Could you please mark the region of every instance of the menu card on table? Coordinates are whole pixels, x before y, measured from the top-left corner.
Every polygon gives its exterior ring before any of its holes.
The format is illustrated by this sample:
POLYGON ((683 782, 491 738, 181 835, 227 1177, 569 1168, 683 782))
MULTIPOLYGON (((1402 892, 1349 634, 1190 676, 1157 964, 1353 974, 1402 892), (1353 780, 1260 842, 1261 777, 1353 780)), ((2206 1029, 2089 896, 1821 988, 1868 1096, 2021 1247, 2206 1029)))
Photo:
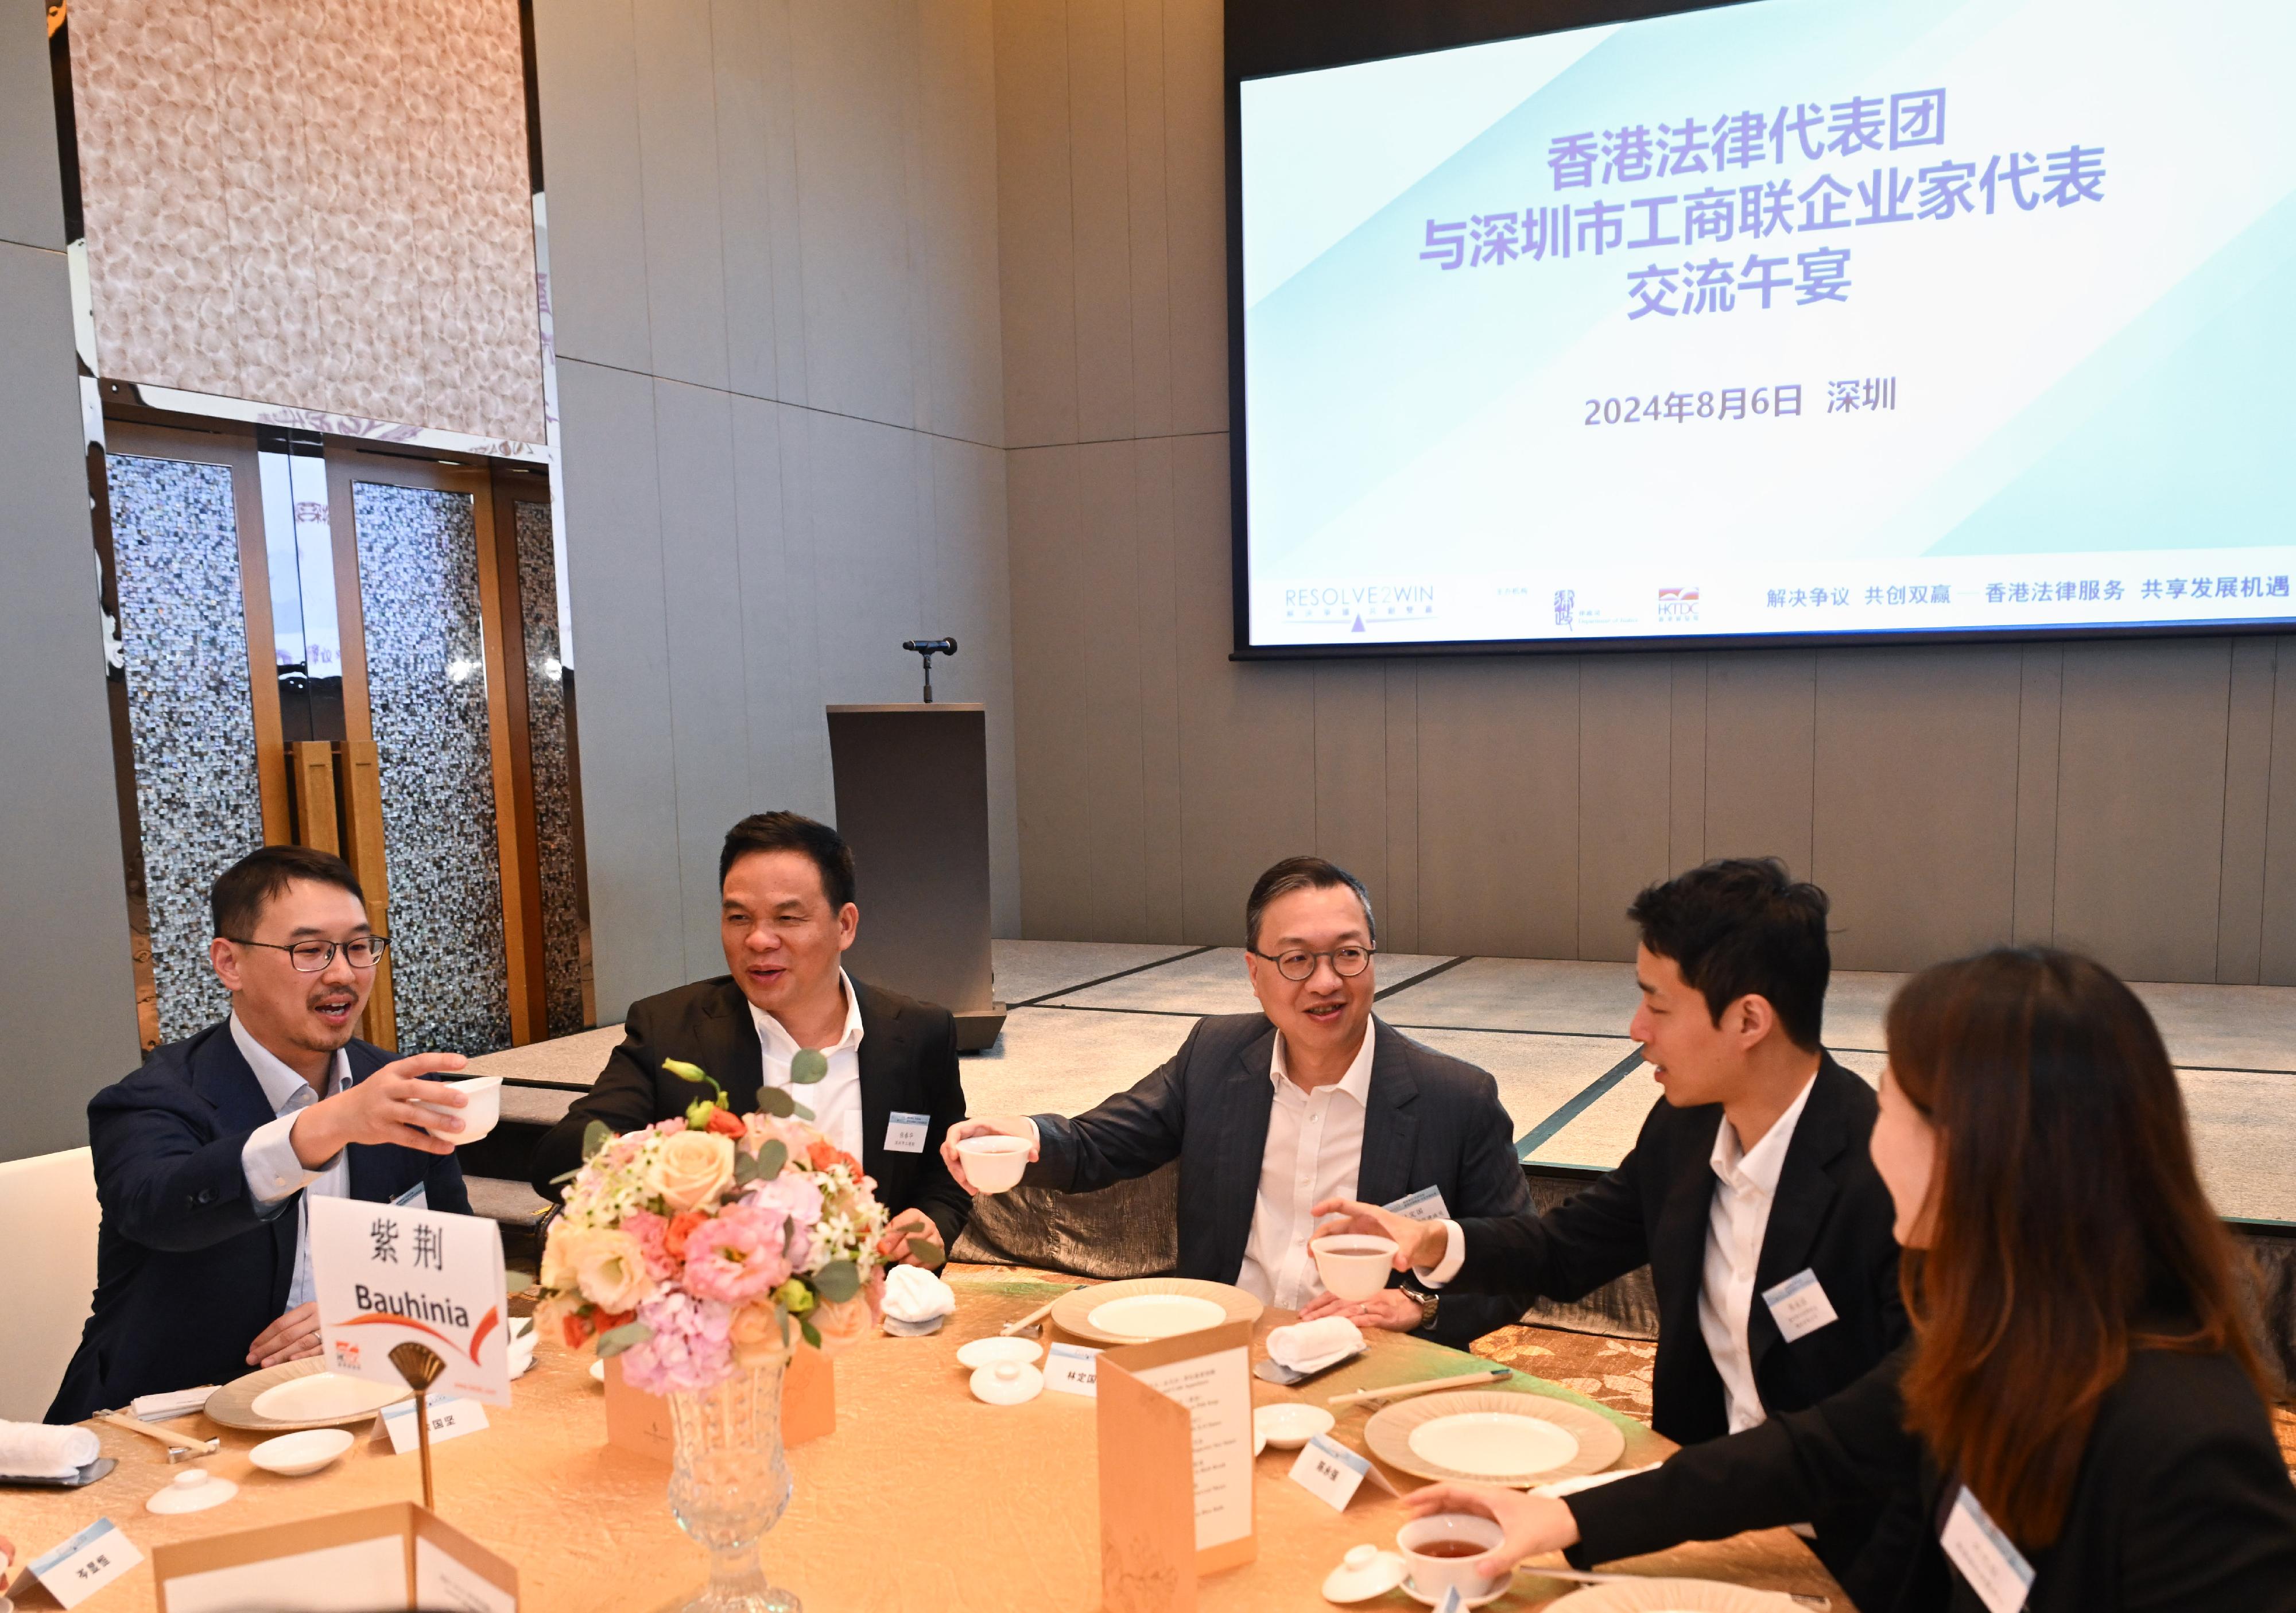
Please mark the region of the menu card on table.
POLYGON ((425 1613, 518 1613, 517 1569, 416 1503, 397 1503, 154 1547, 152 1556, 160 1613, 248 1613, 248 1609, 423 1609, 425 1613))
POLYGON ((1256 1554, 1252 1491, 1252 1411, 1248 1363, 1250 1323, 1239 1322, 1147 1344, 1105 1350, 1099 1356, 1096 1389, 1104 1613, 1182 1613, 1195 1607, 1196 1576, 1250 1561, 1256 1554))
POLYGON ((511 1403, 507 1302, 499 1228, 492 1219, 336 1197, 318 1197, 307 1202, 314 1279, 326 1365, 337 1373, 397 1385, 406 1381, 389 1357, 394 1346, 411 1340, 433 1350, 446 1363, 432 1390, 506 1408, 511 1403))

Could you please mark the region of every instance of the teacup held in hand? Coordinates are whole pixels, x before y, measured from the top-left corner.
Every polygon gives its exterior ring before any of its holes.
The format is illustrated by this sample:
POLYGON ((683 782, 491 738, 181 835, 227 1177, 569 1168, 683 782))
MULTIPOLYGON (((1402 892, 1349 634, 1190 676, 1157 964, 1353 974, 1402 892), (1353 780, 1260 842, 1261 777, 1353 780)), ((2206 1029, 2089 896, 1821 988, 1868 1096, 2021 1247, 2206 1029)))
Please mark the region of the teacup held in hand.
POLYGON ((964 1139, 955 1145, 964 1161, 965 1176, 977 1192, 998 1194, 1018 1184, 1026 1170, 1030 1145, 1025 1139, 999 1134, 982 1134, 964 1139))
POLYGON ((1350 1301, 1367 1300, 1386 1286, 1398 1246, 1390 1239, 1361 1234, 1344 1233, 1313 1239, 1309 1246, 1324 1288, 1340 1298, 1350 1301))

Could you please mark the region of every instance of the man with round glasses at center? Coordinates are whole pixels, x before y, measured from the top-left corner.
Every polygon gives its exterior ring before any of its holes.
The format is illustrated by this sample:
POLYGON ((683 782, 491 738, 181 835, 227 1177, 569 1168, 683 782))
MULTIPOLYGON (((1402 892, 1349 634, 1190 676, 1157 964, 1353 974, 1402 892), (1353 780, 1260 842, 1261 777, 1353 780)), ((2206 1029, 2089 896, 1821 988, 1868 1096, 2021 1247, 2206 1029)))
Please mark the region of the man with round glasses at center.
MULTIPOLYGON (((980 1117, 949 1128, 942 1157, 969 1190, 956 1142, 986 1133, 1023 1137, 1034 1145, 1026 1183, 1068 1192, 1092 1192, 1179 1160, 1178 1275, 1235 1284, 1275 1307, 1304 1309, 1324 1293, 1308 1245, 1316 1223, 1310 1210, 1335 1183, 1354 1183, 1355 1197, 1431 1219, 1527 1211, 1528 1190, 1492 1077, 1412 1040, 1374 1017, 1376 935, 1371 901, 1360 880, 1325 859, 1300 856, 1280 861, 1259 877, 1246 905, 1247 974, 1263 1011, 1201 1019, 1170 1061, 1082 1116, 980 1117)), ((1410 1288, 1400 1276, 1373 1299, 1339 1310, 1361 1326, 1412 1331, 1456 1346, 1520 1317, 1528 1301, 1512 1297, 1440 1297, 1410 1288)))

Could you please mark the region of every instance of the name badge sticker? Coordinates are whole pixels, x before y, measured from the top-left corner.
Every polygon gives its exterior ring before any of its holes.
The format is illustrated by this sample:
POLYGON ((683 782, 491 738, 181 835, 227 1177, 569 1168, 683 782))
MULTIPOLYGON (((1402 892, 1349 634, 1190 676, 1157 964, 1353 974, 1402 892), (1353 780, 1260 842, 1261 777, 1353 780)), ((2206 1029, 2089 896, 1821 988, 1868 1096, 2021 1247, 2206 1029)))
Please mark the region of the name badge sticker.
POLYGON ((924 1150, 931 1125, 931 1115, 895 1111, 890 1114, 884 1146, 889 1152, 920 1153, 924 1150))
POLYGON ((1046 1386, 1048 1390, 1096 1398, 1096 1378, 1097 1349, 1055 1342, 1048 1347, 1043 1366, 1046 1386))
MULTIPOLYGON (((477 1402, 450 1396, 433 1396, 427 1401, 431 1444, 483 1429, 489 1425, 483 1406, 477 1402)), ((395 1454, 404 1454, 420 1448, 420 1433, 416 1424, 414 1402, 410 1399, 388 1408, 381 1414, 395 1454)))
POLYGON ((1429 1223, 1439 1222, 1448 1218, 1447 1208, 1439 1187, 1431 1185, 1398 1199, 1382 1207, 1389 1211, 1412 1220, 1429 1223))
POLYGON ((105 1517, 28 1564, 29 1572, 41 1582, 64 1609, 70 1609, 123 1576, 144 1560, 143 1553, 105 1517))
POLYGON ((1964 1486, 1959 1490, 1940 1535, 1940 1542, 1950 1560, 1992 1613, 2017 1613, 2024 1607, 2036 1571, 1964 1486))
POLYGON ((1288 1477, 1336 1511, 1343 1511, 1371 1470, 1368 1460, 1323 1435, 1316 1435, 1303 1446, 1288 1477))
POLYGON ((427 1183, 419 1181, 391 1200, 395 1207, 427 1209, 427 1183))
POLYGON ((1764 1291, 1762 1295, 1785 1341, 1792 1343, 1838 1320, 1838 1314, 1812 1269, 1806 1269, 1764 1291))

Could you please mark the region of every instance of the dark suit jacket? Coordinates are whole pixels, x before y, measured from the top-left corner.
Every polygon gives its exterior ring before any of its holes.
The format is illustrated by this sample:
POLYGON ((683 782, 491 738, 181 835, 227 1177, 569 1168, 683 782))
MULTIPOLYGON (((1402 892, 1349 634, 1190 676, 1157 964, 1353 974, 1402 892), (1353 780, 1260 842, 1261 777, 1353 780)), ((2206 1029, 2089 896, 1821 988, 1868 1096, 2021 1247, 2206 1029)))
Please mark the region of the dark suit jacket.
MULTIPOLYGON (((695 1064, 721 1084, 737 1113, 753 1112, 764 1081, 762 1048, 749 1003, 730 975, 685 986, 636 1003, 626 1016, 626 1035, 593 1086, 537 1145, 529 1167, 535 1190, 552 1200, 562 1197, 563 1186, 553 1179, 579 1165, 583 1134, 593 1118, 619 1134, 680 1114, 709 1091, 664 1072, 665 1058, 695 1064)), ((971 1200, 940 1159, 938 1147, 947 1128, 966 1118, 952 1018, 947 1010, 856 981, 863 1035, 857 1052, 862 1110, 863 1167, 876 1182, 879 1200, 893 1212, 919 1208, 933 1219, 947 1249, 953 1247, 971 1215, 971 1200), (919 1153, 890 1152, 884 1146, 890 1115, 896 1111, 931 1115, 927 1141, 919 1153)))
MULTIPOLYGON (((1263 1014, 1250 1013, 1202 1019, 1171 1060, 1128 1091, 1073 1118, 1039 1115, 1040 1159, 1025 1177, 1029 1184, 1084 1193, 1146 1174, 1176 1159, 1179 1160, 1179 1274, 1233 1284, 1246 1254, 1274 1097, 1270 1073, 1276 1031, 1263 1014)), ((1374 1018, 1374 1047, 1357 1197, 1378 1205, 1435 1185, 1453 1216, 1498 1216, 1527 1210, 1529 1196, 1506 1115, 1489 1074, 1418 1044, 1374 1018)), ((1443 1298, 1431 1337, 1456 1345, 1521 1318, 1527 1298, 1443 1298)))
MULTIPOLYGON (((2035 1613, 2296 1613, 2296 1499, 2263 1402, 2235 1363, 2225 1356, 2137 1350, 2120 1380, 2101 1400, 2059 1540, 2046 1549, 2023 1551, 2036 1572, 2025 1609, 2035 1613)), ((1904 1428, 1898 1384, 1902 1352, 1851 1388, 1809 1410, 1780 1416, 1737 1436, 1681 1452, 1657 1470, 1568 1498, 1582 1537, 1569 1556, 1581 1567, 1656 1550, 1689 1539, 1715 1539, 1805 1517, 1825 1498, 1851 1493, 1891 1499, 1888 1529, 1911 1535, 1888 1563, 1852 1571, 1842 1583, 1866 1613, 1984 1613, 1984 1604, 1944 1554, 1938 1531, 1959 1486, 1904 1428)))
MULTIPOLYGON (((275 1118, 271 1104, 224 1022, 153 1052, 140 1070, 99 1093, 89 1104, 90 1140, 102 1217, 94 1310, 47 1420, 67 1423, 144 1394, 227 1381, 248 1371, 245 1352, 258 1332, 283 1313, 294 1271, 299 1216, 296 1197, 266 1219, 250 1195, 240 1155, 250 1133, 275 1118)), ((471 1213, 457 1159, 393 1145, 349 1145, 349 1197, 386 1203, 420 1183, 432 1211, 471 1213)), ((356 1039, 347 1048, 354 1085, 399 1056, 356 1039)))

